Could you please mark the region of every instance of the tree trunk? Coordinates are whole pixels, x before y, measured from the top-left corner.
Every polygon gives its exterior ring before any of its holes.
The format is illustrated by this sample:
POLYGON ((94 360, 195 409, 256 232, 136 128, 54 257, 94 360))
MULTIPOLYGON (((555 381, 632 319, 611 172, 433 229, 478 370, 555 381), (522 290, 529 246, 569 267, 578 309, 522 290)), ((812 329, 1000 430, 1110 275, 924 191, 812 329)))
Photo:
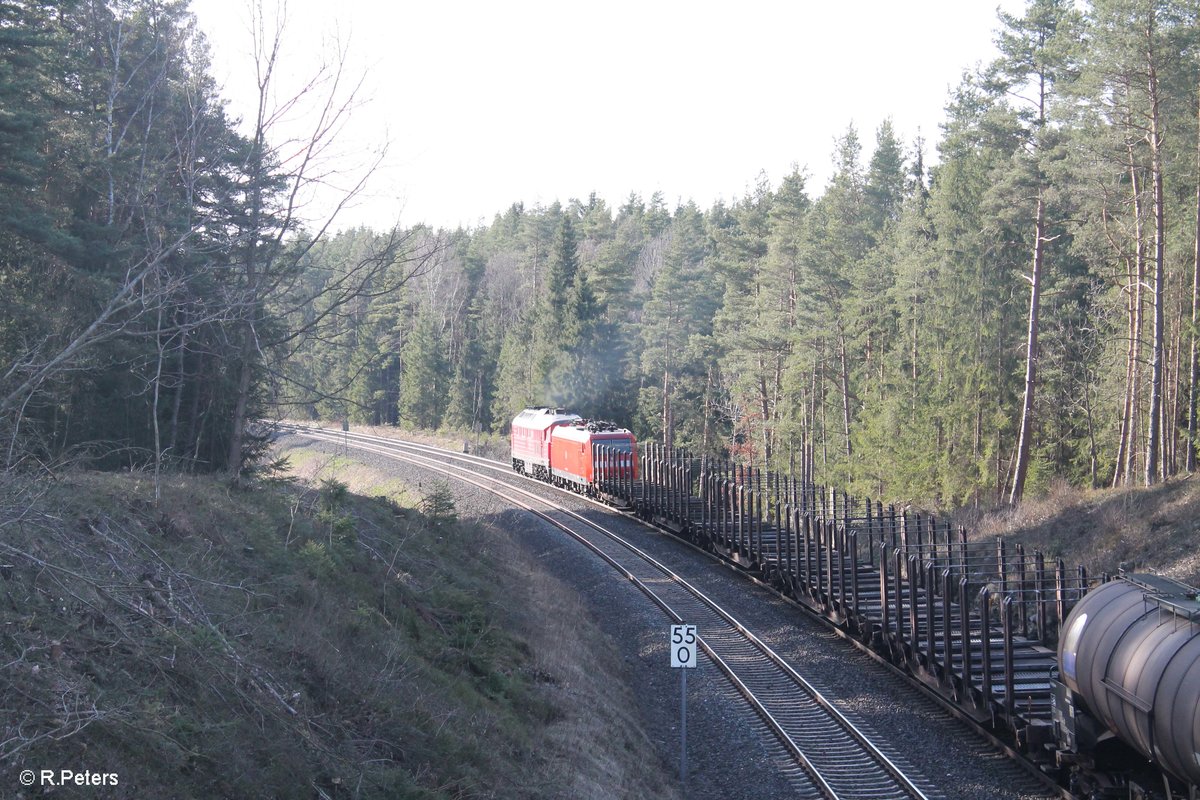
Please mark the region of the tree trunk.
POLYGON ((1128 485, 1134 481, 1140 428, 1141 378, 1141 339, 1143 327, 1143 294, 1145 278, 1145 240, 1141 191, 1142 185, 1132 143, 1127 142, 1134 217, 1134 246, 1133 271, 1130 277, 1128 310, 1129 318, 1126 381, 1122 423, 1122 436, 1117 466, 1114 475, 1113 486, 1128 485))
POLYGON ((1086 414, 1089 442, 1089 469, 1090 485, 1092 489, 1098 488, 1098 449, 1094 416, 1090 394, 1090 374, 1085 373, 1085 379, 1083 383, 1084 395, 1084 409, 1086 414))
POLYGON ((179 426, 183 395, 186 387, 186 358, 188 337, 186 326, 181 333, 178 361, 172 405, 169 442, 167 446, 168 451, 177 452, 179 439, 179 426))
POLYGON ((710 412, 713 381, 713 367, 710 362, 706 371, 706 379, 704 397, 702 439, 702 453, 706 455, 711 452, 711 427, 710 420, 711 416, 710 412))
POLYGON ((914 291, 912 304, 911 369, 911 383, 910 422, 915 423, 919 399, 919 324, 917 310, 918 301, 916 292, 914 291))
POLYGON ((155 454, 154 459, 154 490, 155 508, 159 505, 161 498, 161 478, 163 450, 159 409, 160 405, 163 368, 166 357, 166 342, 163 338, 163 306, 161 300, 157 312, 157 327, 155 339, 156 351, 155 373, 153 379, 152 402, 151 408, 155 454))
MULTIPOLYGON (((1164 352, 1164 309, 1165 229, 1164 190, 1162 168, 1162 137, 1157 77, 1154 61, 1150 56, 1149 68, 1150 130, 1149 137, 1154 209, 1154 244, 1153 317, 1151 367, 1151 390, 1148 421, 1146 458, 1144 479, 1145 485, 1153 485, 1160 477, 1160 433, 1162 429, 1164 352)), ((1153 36, 1153 17, 1148 30, 1148 38, 1153 36)))
POLYGON ((839 353, 844 435, 845 439, 845 451, 847 459, 847 470, 849 470, 852 459, 851 426, 851 414, 849 376, 847 351, 844 331, 839 323, 838 337, 839 341, 839 353))
POLYGON ((773 454, 772 439, 771 399, 765 374, 765 365, 760 355, 759 362, 759 373, 758 388, 760 412, 762 416, 763 458, 763 464, 769 465, 773 454))
MULTIPOLYGON (((1193 261, 1193 276, 1191 302, 1191 323, 1188 380, 1187 436, 1185 462, 1185 469, 1189 472, 1194 472, 1196 468, 1197 404, 1197 386, 1198 368, 1197 327, 1200 322, 1200 173, 1196 181, 1196 204, 1195 233, 1193 261)), ((1200 169, 1200 138, 1198 138, 1197 164, 1200 169)), ((1198 114, 1198 131, 1200 131, 1200 114, 1198 114)))
POLYGON ((673 440, 672 421, 670 398, 670 374, 669 370, 664 370, 662 390, 663 395, 662 416, 662 438, 664 447, 669 448, 673 447, 673 440))
POLYGON ((808 449, 806 465, 807 483, 815 484, 817 412, 818 378, 819 362, 815 354, 814 357, 811 378, 811 387, 809 400, 808 421, 808 449))
POLYGON ((1026 353, 1025 387, 1020 428, 1010 503, 1016 504, 1022 499, 1032 446, 1032 435, 1037 374, 1041 278, 1043 269, 1045 237, 1044 198, 1043 193, 1039 188, 1035 216, 1035 237, 1032 270, 1030 278, 1031 294, 1026 353))
MULTIPOLYGON (((226 467, 232 481, 236 484, 240 478, 245 438, 246 418, 252 381, 252 351, 244 344, 241 351, 241 358, 229 448, 227 455, 228 462, 226 467)), ((248 341, 251 334, 246 333, 248 341)))
POLYGON ((189 445, 191 466, 193 470, 199 459, 199 431, 201 427, 201 402, 205 389, 206 383, 203 379, 205 367, 205 355, 202 350, 198 352, 196 368, 197 383, 189 411, 187 429, 188 437, 185 441, 185 446, 189 445))
POLYGON ((1141 269, 1134 263, 1139 259, 1135 256, 1128 264, 1126 295, 1126 307, 1128 318, 1126 363, 1123 404, 1119 427, 1118 448, 1112 482, 1112 488, 1128 483, 1131 465, 1127 461, 1129 453, 1134 441, 1132 430, 1134 397, 1135 393, 1135 368, 1137 360, 1137 311, 1136 304, 1140 295, 1138 275, 1141 269))
POLYGON ((1183 276, 1181 272, 1178 276, 1179 290, 1174 323, 1171 327, 1170 343, 1167 351, 1169 364, 1166 380, 1165 406, 1162 442, 1163 476, 1174 476, 1178 471, 1179 465, 1178 461, 1179 427, 1181 408, 1183 331, 1185 315, 1183 285, 1183 276))

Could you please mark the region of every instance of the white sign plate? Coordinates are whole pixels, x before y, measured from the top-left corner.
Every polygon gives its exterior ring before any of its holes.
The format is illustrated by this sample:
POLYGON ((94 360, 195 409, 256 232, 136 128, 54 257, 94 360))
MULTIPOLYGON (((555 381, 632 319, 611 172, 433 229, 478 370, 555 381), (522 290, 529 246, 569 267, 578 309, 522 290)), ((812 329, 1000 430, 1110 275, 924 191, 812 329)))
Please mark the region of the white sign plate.
POLYGON ((699 645, 695 625, 680 624, 672 625, 670 634, 671 668, 696 668, 698 663, 697 654, 699 645))

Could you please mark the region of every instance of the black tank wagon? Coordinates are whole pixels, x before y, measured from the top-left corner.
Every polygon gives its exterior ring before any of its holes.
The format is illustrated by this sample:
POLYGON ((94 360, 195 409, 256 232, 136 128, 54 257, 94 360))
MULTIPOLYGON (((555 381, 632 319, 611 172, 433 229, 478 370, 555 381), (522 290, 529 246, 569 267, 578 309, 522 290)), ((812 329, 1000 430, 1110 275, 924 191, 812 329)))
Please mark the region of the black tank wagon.
POLYGON ((1121 757, 1109 745, 1114 736, 1190 787, 1200 786, 1200 603, 1194 588, 1160 576, 1136 574, 1100 585, 1083 597, 1068 616, 1058 645, 1059 677, 1054 690, 1053 717, 1058 741, 1066 753, 1075 753, 1090 771, 1106 768, 1108 759, 1121 757))

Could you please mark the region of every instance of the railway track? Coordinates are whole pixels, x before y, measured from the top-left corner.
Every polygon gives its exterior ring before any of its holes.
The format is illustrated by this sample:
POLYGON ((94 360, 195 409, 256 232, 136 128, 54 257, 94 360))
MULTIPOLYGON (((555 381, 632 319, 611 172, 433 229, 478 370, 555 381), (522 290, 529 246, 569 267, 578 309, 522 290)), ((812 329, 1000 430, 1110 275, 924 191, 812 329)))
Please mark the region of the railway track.
POLYGON ((912 770, 894 751, 875 742, 859 725, 728 612, 665 565, 613 531, 544 496, 546 491, 563 491, 518 476, 494 461, 438 448, 368 435, 289 425, 286 431, 411 464, 458 480, 495 495, 562 530, 623 574, 674 622, 695 624, 700 634, 700 646, 710 662, 732 683, 795 765, 786 771, 799 796, 819 798, 910 798, 920 800, 941 796, 927 781, 911 776, 912 770))

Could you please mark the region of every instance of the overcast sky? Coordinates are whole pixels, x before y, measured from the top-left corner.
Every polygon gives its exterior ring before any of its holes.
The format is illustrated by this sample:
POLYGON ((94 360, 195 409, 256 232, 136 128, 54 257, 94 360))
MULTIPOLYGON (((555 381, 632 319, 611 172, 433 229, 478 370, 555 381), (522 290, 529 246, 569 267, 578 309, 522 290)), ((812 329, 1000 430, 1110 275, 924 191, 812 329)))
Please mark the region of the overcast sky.
MULTIPOLYGON (((337 226, 427 223, 444 227, 484 225, 517 200, 531 206, 596 193, 615 208, 633 191, 645 198, 660 190, 670 205, 692 198, 704 209, 718 199, 735 200, 765 171, 773 186, 797 164, 810 173, 810 193, 818 196, 826 183, 834 140, 853 123, 869 156, 878 124, 889 115, 904 141, 923 135, 932 160, 948 93, 966 70, 993 58, 997 7, 1019 13, 1022 0, 844 0, 840 2, 607 0, 603 3, 451 0, 289 0, 284 68, 293 81, 310 76, 335 38, 347 44, 353 74, 365 77, 358 107, 340 140, 350 168, 386 143, 386 158, 356 206, 340 215, 337 226)), ((249 16, 245 0, 193 0, 192 8, 214 51, 213 71, 235 113, 247 116, 251 91, 249 16)))

